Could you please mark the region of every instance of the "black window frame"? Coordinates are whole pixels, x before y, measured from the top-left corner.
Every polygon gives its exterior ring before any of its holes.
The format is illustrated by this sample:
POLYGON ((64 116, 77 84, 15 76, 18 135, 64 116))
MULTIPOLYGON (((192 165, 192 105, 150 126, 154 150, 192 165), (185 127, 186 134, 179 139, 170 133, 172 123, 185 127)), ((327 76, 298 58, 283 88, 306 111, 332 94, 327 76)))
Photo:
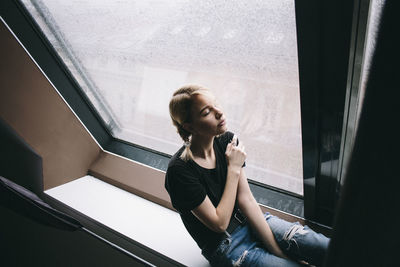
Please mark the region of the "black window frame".
MULTIPOLYGON (((347 77, 350 66, 348 66, 351 41, 354 3, 359 1, 337 0, 339 1, 319 0, 304 1, 296 0, 295 5, 297 35, 302 129, 304 197, 284 190, 250 180, 250 185, 257 199, 260 203, 306 219, 329 226, 332 225, 339 187, 337 180, 338 167, 334 164, 334 160, 339 158, 341 141, 347 77), (327 175, 323 173, 326 168, 331 172, 327 175)), ((103 149, 161 170, 166 170, 170 155, 114 138, 108 130, 104 122, 68 70, 66 66, 54 50, 32 17, 19 0, 6 0, 1 2, 1 15, 6 22, 74 111, 103 149)))

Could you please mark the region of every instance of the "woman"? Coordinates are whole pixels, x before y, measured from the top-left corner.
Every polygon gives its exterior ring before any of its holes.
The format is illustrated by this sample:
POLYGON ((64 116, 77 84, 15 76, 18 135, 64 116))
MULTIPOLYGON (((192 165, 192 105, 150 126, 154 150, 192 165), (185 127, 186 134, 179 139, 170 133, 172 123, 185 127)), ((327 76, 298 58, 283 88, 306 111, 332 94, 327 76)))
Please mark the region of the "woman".
POLYGON ((244 147, 231 132, 227 131, 227 127, 224 114, 217 105, 215 99, 208 89, 195 85, 189 85, 180 88, 174 93, 169 106, 170 114, 172 121, 185 144, 171 159, 166 174, 165 186, 170 196, 172 204, 179 213, 186 228, 202 250, 202 255, 214 266, 298 266, 300 262, 308 262, 314 265, 321 265, 328 245, 329 239, 322 235, 314 232, 306 226, 287 222, 269 214, 263 215, 249 188, 244 170, 246 155, 244 147))

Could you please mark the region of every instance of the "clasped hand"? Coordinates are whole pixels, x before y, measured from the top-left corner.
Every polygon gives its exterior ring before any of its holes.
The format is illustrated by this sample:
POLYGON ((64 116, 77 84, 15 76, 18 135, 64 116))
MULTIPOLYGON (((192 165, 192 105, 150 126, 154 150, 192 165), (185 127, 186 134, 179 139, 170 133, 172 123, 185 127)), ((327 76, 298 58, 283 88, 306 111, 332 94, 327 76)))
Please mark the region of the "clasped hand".
POLYGON ((243 165, 246 159, 245 147, 244 146, 241 142, 237 145, 236 146, 237 140, 237 136, 235 135, 232 140, 227 146, 225 154, 228 164, 228 166, 241 168, 243 165))

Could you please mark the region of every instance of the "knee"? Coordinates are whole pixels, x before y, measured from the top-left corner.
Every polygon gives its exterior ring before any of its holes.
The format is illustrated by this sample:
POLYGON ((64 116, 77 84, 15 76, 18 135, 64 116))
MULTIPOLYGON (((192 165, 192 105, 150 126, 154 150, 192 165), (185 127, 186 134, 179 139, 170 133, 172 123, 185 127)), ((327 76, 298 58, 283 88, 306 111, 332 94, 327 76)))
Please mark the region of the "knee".
POLYGON ((329 238, 325 237, 323 234, 315 232, 307 226, 305 226, 296 223, 285 232, 283 239, 289 243, 293 242, 297 245, 302 244, 306 245, 306 247, 312 248, 318 250, 326 251, 328 247, 329 242, 329 238))
POLYGON ((294 224, 285 232, 283 236, 283 240, 290 244, 291 244, 293 241, 296 245, 297 243, 296 239, 300 238, 304 238, 309 232, 304 226, 298 223, 294 224))

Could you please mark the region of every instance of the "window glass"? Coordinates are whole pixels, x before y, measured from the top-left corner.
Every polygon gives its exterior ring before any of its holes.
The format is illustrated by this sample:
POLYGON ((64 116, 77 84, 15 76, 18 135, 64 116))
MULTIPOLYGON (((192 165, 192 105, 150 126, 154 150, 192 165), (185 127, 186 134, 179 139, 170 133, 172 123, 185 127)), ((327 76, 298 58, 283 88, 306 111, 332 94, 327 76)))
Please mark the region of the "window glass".
POLYGON ((218 99, 227 117, 228 129, 236 133, 244 143, 248 154, 246 171, 248 178, 266 184, 303 195, 301 127, 294 0, 227 1, 221 0, 152 0, 144 1, 122 0, 73 0, 69 1, 55 0, 23 0, 25 5, 107 125, 114 137, 173 155, 182 143, 169 118, 168 103, 173 91, 182 85, 189 83, 201 84, 211 89, 218 99))
POLYGON ((386 0, 371 0, 370 3, 367 30, 365 38, 365 45, 364 56, 361 75, 361 84, 359 94, 359 102, 357 112, 357 121, 361 113, 362 104, 364 97, 365 93, 365 89, 368 80, 372 57, 375 50, 375 44, 377 36, 381 15, 385 1, 386 0))

